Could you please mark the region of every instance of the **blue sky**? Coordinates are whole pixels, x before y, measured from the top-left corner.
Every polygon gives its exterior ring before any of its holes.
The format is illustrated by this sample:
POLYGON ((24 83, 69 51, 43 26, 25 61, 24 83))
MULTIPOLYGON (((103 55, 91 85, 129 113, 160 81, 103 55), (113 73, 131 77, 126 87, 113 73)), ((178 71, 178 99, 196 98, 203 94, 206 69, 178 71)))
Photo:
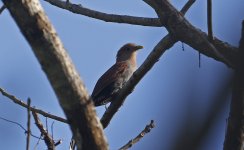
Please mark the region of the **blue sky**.
MULTIPOLYGON (((177 44, 165 53, 152 69, 142 80, 137 86, 134 91, 127 99, 113 119, 108 127, 105 131, 111 149, 117 149, 134 137, 153 119, 155 121, 156 127, 137 144, 132 148, 133 150, 150 149, 163 149, 170 150, 174 141, 189 113, 192 113, 192 122, 198 122, 200 125, 203 118, 207 112, 215 94, 232 74, 232 70, 223 64, 205 56, 201 56, 201 68, 198 67, 198 52, 186 45, 184 51, 182 51, 182 46, 179 41, 177 44), (192 94, 197 96, 191 99, 186 98, 192 94)), ((160 39, 168 33, 164 28, 139 26, 123 24, 109 23, 74 14, 65 10, 57 8, 45 2, 41 1, 43 7, 50 20, 53 24, 65 47, 72 59, 90 94, 97 80, 115 61, 115 56, 118 49, 124 44, 128 42, 136 43, 145 46, 138 54, 138 66, 142 63, 160 39)), ((1 70, 0 79, 0 87, 5 89, 19 98, 26 101, 29 96, 32 100, 32 105, 42 109, 55 115, 64 116, 53 91, 47 79, 30 47, 20 32, 15 23, 6 9, 0 16, 0 41, 1 45, 0 54, 0 66, 1 70)), ((215 0, 213 3, 213 31, 215 36, 237 47, 240 38, 241 22, 244 17, 244 2, 240 0, 231 1, 227 0, 215 0)), ((143 2, 138 0, 131 1, 127 0, 119 1, 76 1, 72 3, 80 3, 85 7, 108 13, 124 14, 138 16, 157 17, 152 8, 143 2)), ((226 121, 229 111, 229 101, 228 101, 216 120, 208 135, 201 144, 201 150, 211 149, 218 150, 222 149, 225 135, 226 121)), ((15 125, 0 120, 0 144, 3 149, 25 149, 25 132, 15 125)), ((11 102, 6 97, 0 96, 0 116, 20 123, 26 127, 26 110, 11 102)), ((187 13, 186 18, 195 26, 206 32, 206 1, 198 0, 187 13)), ((68 149, 69 142, 71 135, 68 125, 54 121, 54 139, 63 139, 63 143, 56 148, 62 150, 68 149)), ((171 0, 176 8, 180 9, 186 1, 171 0)), ((101 117, 105 109, 104 107, 97 107, 97 114, 101 117)), ((39 133, 32 121, 32 133, 39 136, 39 133)), ((42 140, 36 149, 46 149, 45 145, 42 140)), ((37 139, 31 138, 31 146, 33 149, 37 141, 37 139)), ((48 119, 48 123, 50 126, 54 120, 48 119)), ((46 118, 42 118, 44 124, 46 118)))

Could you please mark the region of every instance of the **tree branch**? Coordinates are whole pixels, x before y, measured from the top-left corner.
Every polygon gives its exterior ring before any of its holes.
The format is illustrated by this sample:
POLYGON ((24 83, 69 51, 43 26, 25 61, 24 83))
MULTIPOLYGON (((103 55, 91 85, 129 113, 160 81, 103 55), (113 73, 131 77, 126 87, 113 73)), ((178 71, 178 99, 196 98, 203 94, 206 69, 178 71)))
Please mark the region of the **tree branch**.
POLYGON ((30 143, 30 139, 31 127, 30 128, 31 124, 31 118, 30 105, 31 101, 28 97, 27 103, 28 101, 27 115, 27 136, 26 143, 27 141, 26 146, 26 150, 29 150, 30 143))
POLYGON ((213 37, 212 22, 212 0, 207 0, 207 15, 208 29, 208 37, 210 41, 213 41, 213 37))
MULTIPOLYGON (((220 40, 213 41, 213 44, 208 41, 208 37, 207 34, 196 28, 189 22, 172 6, 168 0, 144 0, 147 4, 154 8, 154 9, 158 15, 161 21, 161 22, 172 35, 176 39, 182 41, 201 53, 213 58, 217 60, 218 61, 224 62, 227 66, 231 67, 235 67, 235 66, 236 55, 237 49, 230 46, 226 52, 226 48, 222 49, 218 49, 218 47, 215 47, 215 42, 219 42, 220 40), (231 53, 231 55, 228 54, 231 53)), ((221 41, 221 46, 229 46, 228 44, 224 44, 221 41)))
POLYGON ((138 142, 148 133, 155 127, 154 121, 152 119, 150 123, 151 124, 146 125, 146 126, 135 138, 131 140, 126 144, 119 149, 120 150, 126 150, 132 147, 132 145, 136 144, 138 142))
POLYGON ((85 149, 95 150, 102 149, 108 149, 108 147, 101 124, 96 115, 94 106, 87 92, 83 83, 80 79, 79 75, 74 66, 55 30, 49 21, 42 8, 38 0, 2 0, 20 29, 20 30, 30 45, 49 81, 68 120, 77 144, 78 150, 85 149))
MULTIPOLYGON (((154 48, 152 51, 140 67, 134 72, 132 76, 127 82, 125 85, 118 93, 115 97, 111 98, 113 99, 110 105, 106 111, 105 112, 101 119, 101 122, 103 126, 103 128, 106 128, 114 115, 122 105, 126 97, 132 92, 135 87, 139 82, 145 75, 154 65, 159 59, 165 51, 173 46, 177 41, 169 34, 162 39, 160 41, 154 48)), ((187 7, 184 10, 183 8, 184 11, 188 10, 187 7)), ((188 2, 187 5, 189 5, 188 2)))
POLYGON ((6 6, 4 4, 0 9, 0 14, 5 10, 6 6))
POLYGON ((149 26, 153 26, 158 27, 162 26, 159 19, 157 18, 150 18, 131 16, 123 15, 109 14, 93 10, 86 8, 81 5, 76 4, 72 4, 72 3, 59 0, 43 0, 53 5, 60 8, 67 10, 76 14, 79 14, 96 19, 98 19, 107 22, 123 23, 135 25, 149 26))
POLYGON ((38 113, 32 112, 32 114, 34 118, 36 126, 37 126, 44 138, 44 140, 48 148, 48 150, 55 150, 55 147, 54 142, 50 135, 48 133, 44 128, 44 127, 39 118, 37 114, 38 113))
POLYGON ((181 10, 180 12, 184 15, 186 14, 186 13, 189 9, 194 3, 196 0, 188 0, 188 1, 181 10))
POLYGON ((225 150, 233 150, 231 149, 239 150, 243 150, 244 144, 244 93, 244 70, 243 66, 244 62, 244 21, 243 19, 242 26, 242 31, 239 49, 238 53, 237 66, 233 85, 232 98, 231 102, 229 118, 228 117, 227 131, 225 136, 224 149, 225 150))
MULTIPOLYGON (((200 30, 192 26, 197 33, 199 34, 192 38, 188 38, 192 35, 191 31, 185 31, 183 35, 188 32, 189 37, 185 37, 180 41, 184 42, 194 48, 196 50, 203 54, 216 60, 221 62, 226 63, 226 65, 230 67, 234 67, 235 66, 231 64, 235 64, 237 49, 239 49, 227 43, 220 40, 215 37, 212 43, 213 44, 209 44, 205 45, 208 40, 208 35, 200 30), (191 44, 188 39, 196 39, 195 44, 191 44), (200 42, 203 40, 205 42, 200 42), (201 43, 199 44, 195 45, 197 44, 196 43, 201 43)), ((122 15, 108 14, 89 9, 82 6, 81 5, 73 4, 69 2, 68 3, 60 0, 44 0, 51 4, 60 8, 65 9, 71 12, 93 18, 105 21, 106 22, 125 23, 134 25, 153 26, 158 27, 162 27, 165 21, 166 20, 159 22, 161 21, 157 18, 149 18, 130 16, 122 15)), ((184 16, 185 13, 191 6, 196 0, 189 0, 183 8, 182 8, 181 12, 184 16)), ((183 27, 179 27, 179 25, 177 26, 179 30, 184 29, 183 27)))
MULTIPOLYGON (((68 123, 69 122, 65 119, 58 116, 53 115, 44 111, 43 110, 32 107, 30 107, 30 110, 40 114, 46 117, 59 121, 64 123, 68 123)), ((15 96, 8 93, 4 90, 5 89, 0 88, 0 94, 1 92, 3 96, 5 96, 11 100, 15 103, 23 107, 28 108, 28 105, 26 103, 19 99, 15 97, 15 96)))

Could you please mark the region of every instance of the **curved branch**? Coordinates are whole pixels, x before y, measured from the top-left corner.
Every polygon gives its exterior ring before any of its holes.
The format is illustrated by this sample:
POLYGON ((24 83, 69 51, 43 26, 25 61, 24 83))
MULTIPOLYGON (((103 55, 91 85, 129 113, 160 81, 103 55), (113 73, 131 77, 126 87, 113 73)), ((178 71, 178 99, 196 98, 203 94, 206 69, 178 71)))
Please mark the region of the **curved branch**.
POLYGON ((93 10, 86 8, 81 5, 73 4, 69 2, 67 3, 63 1, 59 0, 43 0, 53 5, 60 8, 67 10, 76 14, 80 14, 89 17, 105 21, 106 22, 124 23, 128 24, 137 25, 148 26, 161 27, 162 25, 159 19, 157 18, 150 18, 131 16, 123 15, 109 14, 93 10))
MULTIPOLYGON (((25 134, 29 131, 23 127, 20 123, 7 119, 0 116, 0 119, 13 124, 18 126, 19 127, 23 130, 24 130, 25 134)), ((30 135, 35 138, 40 140, 44 140, 42 138, 35 135, 33 135, 30 131, 30 135)))
POLYGON ((188 1, 181 10, 181 12, 184 16, 185 14, 188 10, 194 3, 196 0, 188 0, 188 1))

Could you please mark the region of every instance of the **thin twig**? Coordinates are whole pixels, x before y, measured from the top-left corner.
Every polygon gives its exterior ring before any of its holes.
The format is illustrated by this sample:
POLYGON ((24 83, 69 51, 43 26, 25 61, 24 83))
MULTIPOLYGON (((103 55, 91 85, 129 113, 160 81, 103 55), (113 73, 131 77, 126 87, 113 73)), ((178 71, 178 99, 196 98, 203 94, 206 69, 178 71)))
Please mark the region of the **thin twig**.
POLYGON ((141 140, 145 135, 151 131, 151 129, 155 127, 154 121, 152 119, 150 123, 151 124, 146 125, 146 126, 135 138, 131 140, 126 144, 119 149, 120 150, 126 150, 130 148, 135 144, 141 140))
POLYGON ((182 51, 185 51, 184 43, 182 42, 181 41, 182 46, 181 44, 182 48, 182 51))
POLYGON ((46 129, 47 133, 49 133, 48 128, 48 119, 49 118, 45 117, 46 129))
POLYGON ((202 53, 198 52, 198 67, 201 68, 201 54, 202 53))
MULTIPOLYGON (((67 120, 58 116, 53 115, 44 111, 43 110, 32 107, 30 107, 30 110, 40 114, 46 117, 59 121, 64 123, 68 123, 67 120)), ((26 103, 19 99, 15 97, 15 96, 8 93, 4 90, 5 89, 0 88, 0 93, 2 93, 2 95, 7 97, 13 101, 15 103, 26 108, 28 108, 28 105, 26 103)))
POLYGON ((75 150, 76 146, 76 143, 74 137, 72 137, 69 145, 69 150, 75 150))
POLYGON ((181 10, 181 12, 184 16, 186 13, 189 9, 194 3, 196 0, 188 0, 188 1, 183 7, 181 10))
POLYGON ((53 144, 55 145, 53 146, 57 146, 61 144, 62 142, 61 138, 60 140, 59 140, 53 144))
POLYGON ((0 9, 0 14, 5 10, 6 6, 4 4, 0 9))
POLYGON ((15 124, 25 131, 26 134, 27 131, 20 123, 6 119, 2 117, 0 117, 0 119, 5 120, 3 121, 9 122, 15 124))
POLYGON ((51 137, 44 128, 44 127, 39 118, 37 114, 37 113, 32 111, 32 114, 34 118, 35 122, 35 123, 43 136, 44 136, 44 140, 48 148, 48 150, 54 150, 55 148, 54 142, 52 138, 51 137))
MULTIPOLYGON (((184 16, 185 14, 188 10, 194 3, 196 0, 188 0, 188 1, 181 10, 181 12, 184 16)), ((184 52, 184 44, 182 41, 182 48, 184 52)), ((199 53, 199 68, 200 66, 200 51, 199 53)))
POLYGON ((30 108, 31 100, 29 97, 27 101, 28 106, 27 111, 28 116, 27 117, 27 137, 26 150, 29 150, 30 146, 30 140, 31 126, 30 128, 31 124, 31 113, 30 108))
POLYGON ((55 122, 53 121, 51 125, 51 127, 52 139, 54 139, 54 135, 53 128, 55 122))
POLYGON ((208 26, 208 37, 211 43, 213 41, 213 37, 212 22, 212 0, 207 0, 207 20, 208 24, 207 22, 208 26))
MULTIPOLYGON (((8 119, 6 119, 2 117, 0 117, 0 119, 10 123, 12 123, 18 126, 26 132, 24 132, 26 135, 27 131, 20 123, 13 121, 12 121, 8 119)), ((31 136, 35 138, 39 139, 39 137, 34 135, 31 133, 30 134, 31 136)))
POLYGON ((105 21, 106 22, 124 23, 129 24, 135 25, 150 26, 158 27, 162 26, 158 18, 152 18, 140 17, 124 15, 109 14, 93 10, 86 8, 81 5, 77 4, 68 3, 64 1, 58 0, 43 0, 55 6, 69 11, 74 13, 83 15, 89 17, 105 21))
POLYGON ((40 136, 37 142, 34 147, 34 150, 36 150, 38 145, 39 145, 39 143, 42 137, 42 134, 40 134, 40 136))

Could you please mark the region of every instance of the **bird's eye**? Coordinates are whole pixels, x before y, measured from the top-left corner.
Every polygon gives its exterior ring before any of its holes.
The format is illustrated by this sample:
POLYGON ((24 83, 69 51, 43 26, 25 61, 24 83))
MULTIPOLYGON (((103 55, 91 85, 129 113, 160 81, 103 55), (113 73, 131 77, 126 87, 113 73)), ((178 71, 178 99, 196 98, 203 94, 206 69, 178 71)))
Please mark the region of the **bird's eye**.
POLYGON ((126 49, 125 47, 126 51, 129 51, 131 49, 127 47, 126 49))

